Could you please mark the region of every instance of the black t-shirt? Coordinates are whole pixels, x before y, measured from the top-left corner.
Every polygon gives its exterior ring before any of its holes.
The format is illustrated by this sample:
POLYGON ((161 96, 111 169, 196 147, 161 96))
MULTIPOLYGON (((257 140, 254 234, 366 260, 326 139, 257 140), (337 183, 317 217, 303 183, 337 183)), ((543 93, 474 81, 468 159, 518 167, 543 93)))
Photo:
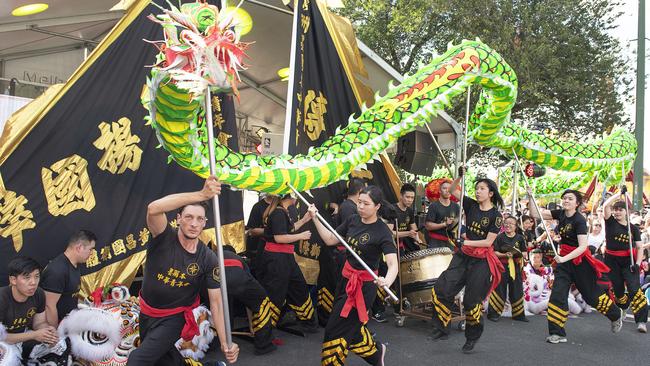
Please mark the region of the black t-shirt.
POLYGON ((57 311, 59 320, 61 320, 68 314, 78 306, 78 295, 80 290, 81 278, 80 268, 74 266, 64 254, 60 254, 49 263, 43 272, 40 286, 43 290, 61 295, 57 303, 57 311))
POLYGON ((532 229, 530 230, 525 230, 524 232, 524 236, 527 243, 533 242, 535 241, 537 237, 534 230, 532 229))
POLYGON ((588 232, 586 220, 580 213, 576 212, 570 217, 567 217, 564 210, 560 209, 561 210, 551 210, 552 217, 558 221, 557 230, 561 237, 561 244, 566 244, 575 247, 579 247, 578 239, 578 235, 587 235, 588 232))
POLYGON ((33 328, 33 319, 35 315, 45 311, 45 296, 42 289, 38 288, 33 296, 29 297, 25 302, 17 302, 12 295, 11 286, 0 287, 0 323, 4 325, 8 333, 22 333, 33 328))
MULTIPOLYGON (((254 204, 252 208, 250 213, 248 222, 246 226, 247 229, 260 228, 264 228, 263 217, 264 212, 269 205, 264 199, 262 199, 254 204)), ((247 239, 247 251, 258 251, 263 244, 264 240, 263 241, 262 236, 252 237, 248 236, 247 239)))
MULTIPOLYGON (((452 218, 456 219, 458 217, 460 209, 458 203, 450 202, 449 206, 445 206, 438 201, 434 201, 436 202, 431 203, 427 211, 426 221, 431 222, 436 224, 445 223, 448 218, 452 218)), ((447 226, 432 232, 440 235, 449 237, 454 235, 449 235, 454 231, 454 227, 457 227, 457 223, 453 225, 455 226, 448 229, 447 226)))
MULTIPOLYGON (((336 230, 365 262, 370 268, 374 270, 378 269, 380 259, 382 254, 389 254, 396 253, 396 250, 392 233, 386 224, 379 219, 371 224, 364 224, 358 214, 355 214, 342 223, 336 230)), ((352 267, 356 269, 363 269, 362 265, 358 263, 350 253, 346 251, 346 256, 352 267)))
POLYGON ((510 237, 504 232, 497 235, 497 237, 494 242, 494 250, 503 253, 512 252, 514 258, 522 258, 522 253, 526 253, 526 244, 525 239, 521 234, 516 234, 512 237, 510 237))
MULTIPOLYGON (((411 230, 411 224, 415 224, 415 215, 414 211, 412 207, 407 207, 405 211, 401 210, 398 204, 394 204, 397 214, 397 219, 398 231, 402 232, 411 230)), ((415 243, 414 239, 410 237, 403 237, 398 240, 403 242, 405 246, 407 251, 417 250, 418 246, 415 243)))
POLYGON ((142 286, 142 295, 146 302, 154 308, 165 309, 191 305, 194 301, 202 288, 215 289, 220 287, 220 277, 217 258, 216 254, 200 241, 197 246, 195 253, 190 253, 184 249, 179 241, 177 231, 167 226, 163 232, 151 240, 148 246, 142 286))
POLYGON ((486 211, 481 210, 478 202, 472 198, 464 197, 463 204, 463 208, 466 219, 466 235, 468 240, 482 240, 486 239, 489 233, 493 233, 498 234, 500 230, 503 218, 495 206, 486 211))
MULTIPOLYGON (((612 216, 605 221, 606 239, 606 248, 612 250, 629 250, 629 238, 627 226, 621 224, 612 216)), ((636 241, 641 241, 640 232, 637 226, 631 224, 630 228, 633 239, 633 248, 636 248, 636 241)))
POLYGON ((294 230, 294 224, 289 214, 284 208, 278 207, 268 216, 264 231, 264 237, 267 242, 275 242, 274 235, 278 235, 293 234, 294 230))
POLYGON ((347 218, 352 217, 350 216, 358 214, 357 206, 356 203, 349 199, 345 199, 339 206, 338 215, 339 219, 339 223, 341 224, 347 220, 347 218))

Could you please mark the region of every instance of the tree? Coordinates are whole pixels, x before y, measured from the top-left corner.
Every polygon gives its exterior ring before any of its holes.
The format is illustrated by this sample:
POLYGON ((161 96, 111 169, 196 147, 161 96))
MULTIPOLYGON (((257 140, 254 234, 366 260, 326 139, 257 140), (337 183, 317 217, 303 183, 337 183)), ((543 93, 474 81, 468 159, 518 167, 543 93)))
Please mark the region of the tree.
MULTIPOLYGON (((455 44, 462 40, 478 38, 498 51, 516 72, 519 80, 518 99, 512 118, 537 130, 551 129, 560 134, 599 134, 612 128, 629 122, 622 105, 629 101, 632 85, 629 73, 630 60, 622 55, 620 42, 609 33, 620 13, 616 11, 618 3, 605 0, 436 0, 344 0, 345 7, 339 11, 353 22, 358 37, 401 73, 414 72, 420 62, 429 62, 433 53, 443 53, 449 41, 455 44)), ((457 109, 449 112, 461 122, 464 118, 462 103, 457 103, 457 109)))

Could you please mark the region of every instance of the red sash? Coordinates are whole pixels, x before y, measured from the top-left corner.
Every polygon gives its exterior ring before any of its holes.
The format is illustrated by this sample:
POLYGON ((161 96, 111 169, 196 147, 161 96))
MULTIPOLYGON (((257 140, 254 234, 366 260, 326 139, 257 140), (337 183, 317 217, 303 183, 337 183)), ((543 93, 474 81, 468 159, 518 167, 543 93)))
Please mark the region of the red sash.
POLYGON ((268 252, 292 254, 294 253, 294 248, 293 244, 281 244, 269 242, 266 242, 265 247, 264 249, 268 252))
POLYGON ((234 259, 224 259, 224 266, 227 267, 238 267, 242 269, 244 268, 242 263, 241 262, 241 261, 234 259))
POLYGON ((499 284, 501 280, 501 274, 505 271, 504 267, 501 263, 498 258, 495 254, 492 246, 488 247, 474 247, 463 245, 461 250, 465 254, 469 256, 477 258, 486 259, 488 263, 489 269, 492 276, 492 283, 488 294, 492 292, 499 284))
POLYGON ((189 306, 166 309, 158 309, 148 305, 140 293, 139 301, 141 313, 154 318, 161 318, 174 315, 184 312, 185 324, 181 332, 181 337, 186 341, 191 341, 195 335, 199 335, 199 329, 193 313, 193 309, 199 306, 199 297, 196 298, 193 304, 189 306))
MULTIPOLYGON (((579 265, 583 259, 586 259, 594 270, 596 272, 597 278, 601 278, 603 273, 610 272, 610 268, 605 264, 597 259, 593 257, 589 249, 585 249, 582 254, 572 260, 575 265, 579 265)), ((566 244, 560 244, 560 256, 566 256, 577 248, 566 244)))
POLYGON ((346 251, 346 247, 342 245, 338 245, 337 247, 336 245, 336 249, 341 252, 342 252, 346 251))
MULTIPOLYGON (((619 257, 629 257, 630 255, 630 251, 629 249, 623 250, 614 250, 606 249, 605 251, 607 255, 609 255, 619 257)), ((636 258, 637 253, 637 249, 635 248, 634 247, 633 253, 633 257, 636 258)))
POLYGON ((429 232, 429 234, 430 238, 438 240, 445 242, 449 242, 449 237, 433 232, 429 232))
MULTIPOLYGON (((368 316, 362 290, 363 282, 369 282, 374 281, 373 276, 365 270, 360 270, 354 269, 347 260, 343 269, 342 274, 348 281, 345 290, 346 290, 347 298, 340 314, 342 318, 347 318, 351 309, 356 307, 359 319, 364 325, 368 320, 368 316)), ((378 274, 376 270, 374 274, 378 274)))

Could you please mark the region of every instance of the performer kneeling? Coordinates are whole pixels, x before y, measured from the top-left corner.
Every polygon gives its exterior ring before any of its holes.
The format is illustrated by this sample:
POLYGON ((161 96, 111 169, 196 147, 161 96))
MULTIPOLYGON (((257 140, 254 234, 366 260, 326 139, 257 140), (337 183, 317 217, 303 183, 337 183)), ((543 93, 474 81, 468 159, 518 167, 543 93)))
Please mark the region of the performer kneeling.
POLYGON ((253 312, 253 317, 252 324, 254 336, 254 353, 260 355, 272 352, 277 348, 272 342, 273 338, 272 331, 273 325, 278 319, 278 314, 272 311, 272 304, 265 290, 256 279, 252 276, 250 268, 240 256, 235 253, 235 249, 231 246, 224 246, 223 251, 227 282, 228 282, 228 294, 229 300, 236 300, 241 303, 253 312))
MULTIPOLYGON (((547 316, 550 335, 546 338, 547 342, 554 344, 567 342, 565 327, 569 312, 568 307, 568 297, 571 286, 573 282, 585 301, 612 321, 611 330, 615 333, 621 330, 624 312, 616 306, 605 291, 597 286, 597 279, 601 277, 601 273, 609 272, 609 268, 603 263, 594 258, 588 248, 586 219, 577 210, 582 203, 582 196, 577 190, 566 190, 562 195, 562 209, 554 210, 540 209, 543 220, 558 219, 557 228, 561 237, 560 252, 554 259, 557 264, 555 271, 555 278, 548 306, 547 316)), ((537 214, 531 198, 529 209, 532 214, 537 214)), ((528 195, 532 197, 532 191, 528 195)))
POLYGON ((615 201, 621 196, 620 192, 608 199, 604 204, 604 212, 606 236, 605 264, 611 269, 608 275, 611 281, 616 298, 617 305, 623 309, 627 309, 631 305, 638 331, 643 333, 647 332, 646 324, 648 316, 648 306, 646 297, 640 288, 639 266, 643 259, 642 243, 639 228, 634 225, 629 225, 634 245, 633 254, 636 262, 631 262, 630 247, 630 240, 628 232, 626 205, 625 201, 615 201))
POLYGON ((140 300, 141 312, 139 321, 141 345, 129 354, 127 365, 131 366, 152 365, 183 365, 183 358, 176 348, 174 343, 181 337, 186 340, 191 339, 199 331, 196 323, 191 322, 194 318, 191 310, 199 305, 199 294, 201 289, 207 286, 212 316, 221 346, 228 362, 233 363, 237 360, 239 349, 235 343, 229 348, 227 344, 222 307, 222 299, 220 290, 218 260, 216 254, 197 239, 206 225, 206 206, 203 202, 220 193, 221 185, 214 176, 207 178, 201 191, 168 195, 149 204, 146 218, 148 228, 153 238, 148 244, 140 300), (178 230, 174 230, 168 225, 166 213, 179 209, 177 216, 178 230))
MULTIPOLYGON (((372 365, 383 365, 386 347, 382 344, 378 347, 366 326, 368 319, 367 309, 374 301, 377 291, 377 286, 390 286, 396 277, 398 267, 396 251, 392 233, 386 224, 378 218, 378 211, 382 205, 387 205, 379 188, 372 185, 362 189, 358 202, 358 213, 347 218, 336 230, 339 235, 344 238, 367 265, 376 272, 382 255, 384 253, 388 268, 386 277, 373 282, 373 278, 350 253, 346 253, 346 260, 342 273, 343 278, 337 289, 333 309, 325 330, 321 356, 321 365, 343 365, 349 349, 372 365)), ((339 241, 334 234, 328 231, 319 220, 315 220, 315 225, 320 236, 327 245, 336 245, 339 241)), ((312 205, 308 211, 316 218, 316 208, 312 205)))
MULTIPOLYGON (((434 310, 433 314, 434 330, 432 340, 447 339, 449 331, 449 324, 451 320, 451 306, 457 293, 465 286, 463 301, 466 316, 465 331, 466 341, 462 348, 463 353, 471 353, 476 343, 482 334, 484 326, 482 319, 482 303, 490 293, 500 282, 503 267, 494 253, 492 245, 499 232, 502 221, 502 217, 498 210, 503 204, 495 182, 487 178, 477 180, 475 186, 476 201, 466 196, 463 200, 463 209, 466 219, 466 239, 461 241, 461 250, 455 253, 449 266, 439 277, 432 290, 434 310)), ((453 183, 450 190, 456 195, 456 187, 462 177, 458 177, 453 183)))
POLYGON ((495 253, 499 258, 505 269, 500 282, 496 289, 490 294, 487 318, 492 321, 498 321, 504 308, 506 296, 508 294, 512 310, 512 319, 525 322, 529 322, 525 315, 522 270, 524 255, 523 253, 527 253, 525 238, 521 235, 516 233, 517 224, 517 220, 514 216, 510 216, 504 219, 505 232, 498 234, 494 244, 495 249, 495 253))

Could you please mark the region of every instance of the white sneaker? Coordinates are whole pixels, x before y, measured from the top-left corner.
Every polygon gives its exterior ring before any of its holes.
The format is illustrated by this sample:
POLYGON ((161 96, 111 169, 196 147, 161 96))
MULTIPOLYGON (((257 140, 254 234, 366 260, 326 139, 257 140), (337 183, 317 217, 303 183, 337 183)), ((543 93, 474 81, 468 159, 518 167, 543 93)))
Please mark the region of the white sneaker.
POLYGON ((620 315, 619 319, 616 320, 611 322, 611 330, 613 333, 617 333, 621 330, 623 325, 623 321, 625 317, 625 312, 623 309, 619 309, 620 311, 620 315))
POLYGON ((546 342, 553 344, 564 343, 568 342, 567 341, 566 337, 554 334, 552 335, 551 335, 546 338, 546 342))
POLYGON ((647 333, 647 328, 645 323, 640 322, 638 323, 637 324, 637 330, 641 333, 647 333))

